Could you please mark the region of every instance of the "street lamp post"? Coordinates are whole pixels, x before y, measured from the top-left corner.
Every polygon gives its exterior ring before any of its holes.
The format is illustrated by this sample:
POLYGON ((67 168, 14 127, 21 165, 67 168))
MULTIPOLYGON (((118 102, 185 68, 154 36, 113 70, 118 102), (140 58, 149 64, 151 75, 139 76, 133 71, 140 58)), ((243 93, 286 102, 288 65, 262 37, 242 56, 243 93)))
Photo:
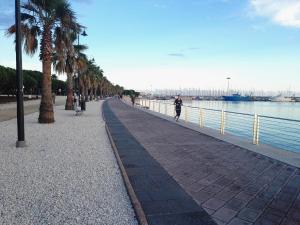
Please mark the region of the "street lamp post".
POLYGON ((24 113, 23 92, 23 81, 22 64, 22 60, 21 39, 21 23, 20 4, 20 0, 15 0, 15 14, 16 36, 16 75, 17 97, 17 119, 18 135, 18 139, 16 143, 16 147, 26 147, 25 137, 24 126, 24 113))
POLYGON ((228 82, 227 85, 227 93, 229 96, 229 83, 231 78, 229 77, 226 78, 228 82))
MULTIPOLYGON (((79 97, 81 97, 81 110, 86 110, 85 99, 85 97, 83 97, 80 89, 80 72, 78 69, 77 73, 78 89, 79 97)), ((79 30, 77 34, 78 36, 78 48, 80 44, 80 33, 80 32, 79 30)), ((85 37, 88 36, 85 30, 84 28, 84 30, 81 34, 81 35, 85 37)))

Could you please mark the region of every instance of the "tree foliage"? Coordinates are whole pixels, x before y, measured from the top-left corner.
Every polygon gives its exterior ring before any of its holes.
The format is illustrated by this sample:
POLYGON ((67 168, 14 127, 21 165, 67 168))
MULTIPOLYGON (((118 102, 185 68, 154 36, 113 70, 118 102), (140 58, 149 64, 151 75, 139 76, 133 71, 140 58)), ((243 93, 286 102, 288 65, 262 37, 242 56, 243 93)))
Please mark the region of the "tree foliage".
MULTIPOLYGON (((11 68, 2 66, 0 64, 0 94, 11 95, 15 95, 16 91, 16 70, 11 68)), ((23 70, 23 78, 24 94, 39 94, 41 93, 42 85, 42 73, 38 71, 27 70, 23 70)), ((61 89, 63 95, 65 88, 66 90, 66 82, 61 80, 57 79, 57 76, 52 76, 52 92, 58 93, 58 90, 61 89)))

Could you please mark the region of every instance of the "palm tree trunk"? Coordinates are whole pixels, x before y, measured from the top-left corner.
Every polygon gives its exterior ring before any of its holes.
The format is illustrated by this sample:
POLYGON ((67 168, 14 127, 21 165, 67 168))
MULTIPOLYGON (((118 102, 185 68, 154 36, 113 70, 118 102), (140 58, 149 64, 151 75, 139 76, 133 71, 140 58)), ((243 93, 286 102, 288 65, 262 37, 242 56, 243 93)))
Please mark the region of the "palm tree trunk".
POLYGON ((87 88, 85 88, 85 94, 84 92, 85 97, 85 101, 88 102, 89 101, 89 97, 88 93, 89 89, 87 88))
POLYGON ((52 85, 51 76, 52 54, 52 44, 51 31, 50 27, 45 26, 44 29, 42 40, 42 45, 41 49, 42 57, 43 76, 42 81, 42 96, 40 105, 39 120, 38 118, 39 123, 53 123, 54 121, 53 103, 52 98, 52 85))
POLYGON ((65 108, 65 110, 73 110, 73 85, 72 74, 67 74, 67 98, 65 108))

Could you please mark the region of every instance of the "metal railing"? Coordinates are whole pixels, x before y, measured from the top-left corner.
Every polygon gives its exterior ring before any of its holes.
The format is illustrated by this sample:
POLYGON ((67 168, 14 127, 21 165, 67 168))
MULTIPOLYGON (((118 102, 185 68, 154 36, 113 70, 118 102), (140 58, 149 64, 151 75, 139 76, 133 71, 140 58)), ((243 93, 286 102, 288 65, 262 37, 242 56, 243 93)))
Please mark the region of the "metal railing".
MULTIPOLYGON (((255 114, 242 113, 223 110, 196 107, 184 105, 183 104, 181 112, 180 120, 197 124, 201 127, 206 127, 218 130, 223 135, 227 133, 241 137, 250 141, 257 146, 261 143, 269 145, 278 148, 292 151, 300 153, 300 120, 296 120, 283 118, 266 116, 255 114)), ((137 99, 136 103, 142 107, 168 116, 175 117, 175 109, 174 104, 165 101, 142 99, 137 99)))

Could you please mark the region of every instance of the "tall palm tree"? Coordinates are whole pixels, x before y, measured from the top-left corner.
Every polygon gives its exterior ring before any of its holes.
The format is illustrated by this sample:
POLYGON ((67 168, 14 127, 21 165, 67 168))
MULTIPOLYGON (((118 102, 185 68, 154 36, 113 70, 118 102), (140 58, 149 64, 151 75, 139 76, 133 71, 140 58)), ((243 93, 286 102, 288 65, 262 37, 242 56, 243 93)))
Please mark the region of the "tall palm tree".
POLYGON ((86 61, 86 67, 82 72, 80 76, 80 80, 81 92, 84 97, 84 100, 87 101, 89 100, 88 96, 91 89, 93 85, 95 73, 95 67, 96 69, 95 60, 93 59, 86 61))
POLYGON ((74 45, 73 42, 76 41, 76 33, 71 33, 70 38, 71 42, 69 43, 70 45, 65 48, 58 49, 55 53, 54 58, 54 67, 57 72, 62 73, 66 73, 67 77, 67 97, 65 106, 65 110, 73 110, 73 77, 75 72, 81 70, 85 67, 85 63, 86 55, 81 52, 85 50, 86 50, 88 46, 82 45, 74 45))
POLYGON ((100 67, 97 67, 95 73, 95 78, 93 84, 93 96, 96 96, 97 94, 97 90, 99 86, 99 82, 100 84, 102 77, 103 79, 103 71, 104 70, 100 69, 100 67))
MULTIPOLYGON (((40 59, 42 62, 43 77, 42 82, 42 97, 40 106, 39 123, 54 123, 54 118, 53 105, 51 93, 51 68, 55 49, 64 48, 68 41, 68 35, 71 29, 75 31, 78 29, 74 12, 73 12, 69 3, 67 0, 27 0, 29 1, 22 6, 22 12, 21 16, 22 22, 21 27, 23 35, 22 35, 24 42, 24 49, 27 54, 32 55, 38 50, 38 41, 40 38, 40 59), (61 39, 64 41, 59 41, 54 39, 61 39), (54 44, 60 44, 60 47, 54 44)), ((16 32, 15 24, 8 29, 8 34, 12 34, 16 32)))

